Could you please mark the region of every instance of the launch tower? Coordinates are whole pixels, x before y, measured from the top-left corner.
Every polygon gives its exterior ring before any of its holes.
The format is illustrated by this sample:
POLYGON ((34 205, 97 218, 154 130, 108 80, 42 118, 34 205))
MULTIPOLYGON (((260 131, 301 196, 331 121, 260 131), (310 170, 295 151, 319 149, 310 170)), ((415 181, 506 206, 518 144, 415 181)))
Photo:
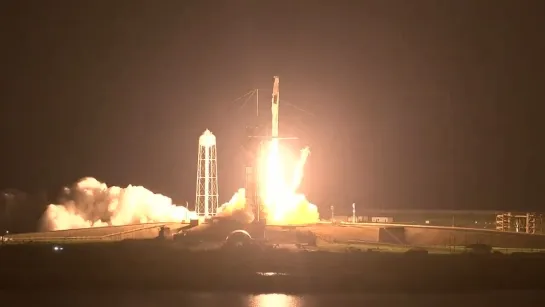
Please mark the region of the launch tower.
POLYGON ((207 129, 199 138, 198 162, 197 177, 195 210, 197 215, 206 218, 213 216, 216 214, 218 206, 218 190, 217 161, 216 137, 207 129))
POLYGON ((249 153, 245 169, 245 179, 246 201, 246 205, 252 209, 257 220, 265 220, 266 216, 264 210, 261 197, 261 188, 260 175, 264 170, 261 169, 263 163, 259 159, 264 157, 264 151, 267 145, 273 140, 277 141, 282 139, 297 139, 293 137, 279 137, 279 76, 273 76, 273 86, 271 106, 271 112, 272 118, 270 134, 265 132, 266 135, 255 135, 260 132, 255 129, 251 129, 247 131, 249 153))

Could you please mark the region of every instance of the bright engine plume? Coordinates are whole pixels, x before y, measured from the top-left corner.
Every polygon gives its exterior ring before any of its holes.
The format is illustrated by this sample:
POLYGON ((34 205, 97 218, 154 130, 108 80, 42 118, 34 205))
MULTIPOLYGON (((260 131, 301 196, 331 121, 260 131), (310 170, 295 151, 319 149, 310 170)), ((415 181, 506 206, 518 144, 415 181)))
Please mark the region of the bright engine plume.
POLYGON ((308 147, 301 150, 301 155, 295 166, 292 180, 287 180, 283 171, 284 162, 279 140, 274 137, 270 142, 268 147, 261 158, 262 178, 259 178, 263 184, 260 192, 265 206, 265 210, 267 214, 267 222, 271 224, 305 224, 318 222, 319 218, 317 207, 309 202, 303 194, 297 192, 303 178, 304 166, 310 152, 308 147))
POLYGON ((125 188, 114 186, 109 187, 94 178, 86 177, 76 182, 71 189, 65 190, 67 200, 60 204, 53 204, 49 205, 42 219, 44 230, 56 230, 121 225, 156 222, 179 222, 195 218, 196 214, 184 207, 173 205, 171 199, 160 194, 156 194, 140 186, 129 186, 125 188))
MULTIPOLYGON (((305 164, 310 152, 308 147, 301 150, 301 155, 298 161, 296 161, 291 180, 286 180, 286 176, 283 172, 285 164, 285 157, 282 153, 278 139, 272 139, 268 145, 260 158, 260 176, 259 180, 262 184, 259 192, 264 205, 264 210, 267 216, 267 223, 274 225, 305 224, 316 223, 319 219, 317 207, 309 202, 303 194, 297 192, 303 178, 305 164)), ((251 223, 255 218, 250 208, 246 208, 246 196, 245 189, 240 188, 233 196, 230 201, 218 208, 218 217, 229 217, 244 223, 251 223)))
POLYGON ((285 163, 284 156, 279 143, 279 77, 275 75, 273 86, 271 110, 272 120, 272 129, 271 134, 272 138, 262 156, 260 166, 261 198, 264 202, 264 205, 267 216, 267 223, 276 224, 304 224, 317 222, 319 218, 317 207, 309 202, 303 194, 296 193, 303 179, 304 167, 310 151, 308 147, 302 150, 300 158, 297 162, 293 171, 292 180, 287 180, 283 172, 285 163))
POLYGON ((246 204, 246 196, 245 189, 241 188, 233 196, 230 201, 224 204, 218 208, 217 217, 229 217, 243 223, 251 223, 255 218, 251 210, 245 206, 246 204))

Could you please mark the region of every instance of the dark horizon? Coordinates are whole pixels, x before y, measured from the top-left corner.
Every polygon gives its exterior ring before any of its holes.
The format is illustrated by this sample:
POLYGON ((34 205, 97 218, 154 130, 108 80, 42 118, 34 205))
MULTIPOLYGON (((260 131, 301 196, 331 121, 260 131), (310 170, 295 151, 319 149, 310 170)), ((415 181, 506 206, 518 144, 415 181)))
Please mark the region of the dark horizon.
POLYGON ((0 24, 5 42, 2 52, 1 129, 4 135, 0 158, 4 165, 0 177, 0 188, 14 188, 31 193, 55 190, 88 175, 113 186, 141 185, 182 205, 195 199, 198 136, 208 128, 217 136, 220 203, 228 200, 243 184, 243 150, 245 126, 253 121, 251 104, 235 99, 253 89, 260 88, 261 117, 269 115, 273 75, 280 75, 280 134, 301 138, 290 146, 294 151, 307 144, 311 149, 302 190, 322 212, 329 212, 330 205, 347 212, 354 201, 361 207, 394 209, 527 210, 545 211, 544 145, 542 111, 545 78, 543 1, 362 1, 356 2, 294 1, 256 2, 248 1, 77 1, 7 1, 0 12, 0 24))

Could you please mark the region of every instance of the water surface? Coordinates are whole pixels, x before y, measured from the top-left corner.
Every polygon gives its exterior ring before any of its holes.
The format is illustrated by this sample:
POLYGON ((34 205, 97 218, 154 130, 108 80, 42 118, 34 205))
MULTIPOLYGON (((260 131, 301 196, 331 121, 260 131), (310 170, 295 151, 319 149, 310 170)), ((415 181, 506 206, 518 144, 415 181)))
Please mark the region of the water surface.
POLYGON ((515 291, 463 293, 449 294, 401 294, 397 293, 337 294, 312 294, 302 295, 219 293, 170 291, 115 291, 110 291, 11 291, 1 291, 3 306, 74 306, 84 306, 103 307, 107 306, 130 307, 173 306, 196 307, 252 307, 256 306, 273 307, 300 307, 329 306, 339 307, 348 306, 388 306, 392 307, 411 306, 432 306, 436 307, 463 306, 499 306, 532 305, 536 302, 541 302, 545 292, 533 291, 515 291))

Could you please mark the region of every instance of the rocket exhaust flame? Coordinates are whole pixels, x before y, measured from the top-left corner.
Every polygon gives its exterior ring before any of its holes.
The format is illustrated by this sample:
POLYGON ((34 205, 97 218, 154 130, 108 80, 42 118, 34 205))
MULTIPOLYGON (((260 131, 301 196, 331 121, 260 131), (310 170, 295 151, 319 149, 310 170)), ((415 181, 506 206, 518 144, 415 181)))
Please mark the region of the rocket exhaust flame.
POLYGON ((280 145, 278 139, 272 139, 262 160, 266 164, 261 167, 264 171, 260 179, 263 184, 260 192, 263 200, 267 217, 267 223, 272 224, 305 224, 318 222, 319 218, 317 207, 309 202, 304 195, 296 192, 302 182, 304 165, 310 152, 308 147, 301 150, 301 156, 296 164, 291 182, 286 179, 283 173, 283 157, 280 145))
MULTIPOLYGON (((286 156, 283 153, 279 141, 278 133, 279 123, 279 78, 275 76, 274 79, 271 108, 272 120, 272 128, 270 141, 266 145, 261 153, 257 165, 260 185, 260 198, 263 202, 267 223, 279 225, 294 224, 305 224, 318 222, 319 218, 317 207, 309 202, 304 195, 297 192, 303 178, 305 164, 310 152, 308 147, 301 150, 301 155, 299 159, 295 164, 291 180, 287 180, 284 173, 285 160, 286 156)), ((244 189, 240 189, 235 195, 232 200, 221 207, 219 211, 235 216, 235 212, 246 212, 247 216, 251 215, 250 207, 245 209, 245 193, 244 189)))
POLYGON ((265 210, 267 214, 267 222, 277 224, 298 224, 313 223, 318 221, 319 217, 316 206, 310 203, 303 194, 298 194, 297 191, 303 178, 303 170, 310 151, 308 147, 304 148, 301 152, 301 156, 296 165, 293 175, 292 184, 288 185, 283 173, 283 164, 281 150, 278 137, 279 129, 279 78, 275 75, 273 86, 271 110, 272 116, 272 137, 264 157, 261 157, 261 161, 264 161, 265 165, 260 165, 262 176, 261 180, 262 184, 261 198, 264 200, 265 210))
MULTIPOLYGON (((44 230, 55 230, 155 222, 179 222, 197 218, 196 213, 184 207, 174 205, 170 198, 159 194, 155 194, 141 186, 130 186, 123 188, 114 186, 109 187, 93 178, 88 177, 80 180, 70 189, 66 189, 66 193, 69 200, 60 205, 52 204, 48 207, 42 218, 44 230)), ((309 202, 303 194, 297 192, 303 178, 305 164, 310 152, 308 147, 301 150, 301 155, 294 168, 291 180, 285 180, 283 156, 279 142, 278 135, 279 96, 279 77, 274 77, 271 113, 272 111, 272 130, 271 139, 259 160, 260 178, 259 179, 261 191, 258 191, 263 202, 268 224, 304 224, 317 222, 319 218, 317 207, 309 202)), ((247 223, 252 222, 254 217, 250 209, 246 207, 245 189, 240 189, 231 200, 218 208, 217 212, 218 216, 228 216, 247 223)))

